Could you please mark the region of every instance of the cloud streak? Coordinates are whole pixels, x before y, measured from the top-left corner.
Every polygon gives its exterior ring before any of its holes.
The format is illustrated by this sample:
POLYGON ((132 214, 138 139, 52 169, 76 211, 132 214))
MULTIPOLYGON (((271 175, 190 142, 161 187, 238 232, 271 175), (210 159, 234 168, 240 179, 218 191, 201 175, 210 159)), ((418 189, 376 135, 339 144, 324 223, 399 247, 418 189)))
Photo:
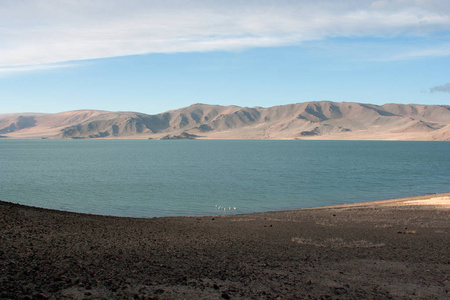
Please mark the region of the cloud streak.
POLYGON ((74 67, 79 66, 78 64, 74 63, 56 63, 54 64, 41 64, 43 65, 35 64, 36 65, 29 64, 31 65, 14 66, 0 67, 0 78, 3 77, 7 77, 14 74, 17 74, 25 72, 29 72, 46 70, 50 70, 64 68, 74 67))
POLYGON ((450 93, 450 83, 447 83, 443 85, 437 86, 430 88, 430 92, 432 93, 439 92, 450 93))
MULTIPOLYGON (((272 47, 298 45, 304 42, 339 37, 373 37, 424 36, 450 31, 450 4, 445 0, 344 1, 334 0, 312 1, 276 1, 272 0, 226 1, 177 1, 99 0, 95 1, 79 0, 51 1, 41 0, 4 0, 0 5, 0 67, 24 69, 28 65, 40 66, 71 61, 153 53, 202 52, 222 50, 233 51, 259 47, 272 47)), ((415 56, 428 54, 420 53, 415 56)))

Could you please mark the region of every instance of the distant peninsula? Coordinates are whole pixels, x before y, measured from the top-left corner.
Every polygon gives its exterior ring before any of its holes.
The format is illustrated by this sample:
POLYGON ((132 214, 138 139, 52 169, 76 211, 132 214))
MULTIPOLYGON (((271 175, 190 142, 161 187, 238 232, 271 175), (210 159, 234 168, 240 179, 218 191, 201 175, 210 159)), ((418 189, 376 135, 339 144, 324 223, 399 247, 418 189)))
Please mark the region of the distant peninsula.
POLYGON ((316 101, 277 106, 267 108, 259 107, 248 107, 195 104, 191 106, 154 115, 135 112, 114 112, 95 110, 81 110, 50 114, 40 113, 26 113, 0 114, 0 135, 4 138, 26 139, 30 138, 49 139, 294 139, 317 140, 435 140, 446 141, 450 140, 450 105, 391 104, 377 105, 349 102, 316 101))

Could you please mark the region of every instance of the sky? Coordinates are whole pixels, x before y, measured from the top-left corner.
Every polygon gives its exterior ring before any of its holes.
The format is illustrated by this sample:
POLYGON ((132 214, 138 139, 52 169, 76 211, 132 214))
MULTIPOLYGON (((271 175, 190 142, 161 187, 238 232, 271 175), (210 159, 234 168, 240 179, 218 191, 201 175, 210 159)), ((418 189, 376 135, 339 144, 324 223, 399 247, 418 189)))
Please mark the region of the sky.
POLYGON ((33 112, 51 113, 81 109, 94 109, 116 111, 133 111, 154 114, 191 105, 195 103, 267 107, 292 103, 322 100, 369 103, 380 105, 384 103, 450 104, 450 1, 446 0, 307 0, 177 0, 58 0, 0 0, 0 113, 33 112))

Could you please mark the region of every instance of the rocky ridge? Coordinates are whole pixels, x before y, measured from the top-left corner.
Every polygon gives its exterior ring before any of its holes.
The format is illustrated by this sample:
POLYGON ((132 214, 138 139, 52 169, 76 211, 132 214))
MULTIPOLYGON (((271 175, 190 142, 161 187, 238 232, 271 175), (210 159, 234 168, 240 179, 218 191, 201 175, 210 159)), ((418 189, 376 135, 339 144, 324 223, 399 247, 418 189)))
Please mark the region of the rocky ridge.
POLYGON ((346 139, 443 140, 450 140, 450 105, 385 104, 380 106, 364 103, 320 101, 277 106, 267 108, 259 107, 246 107, 199 104, 154 115, 132 112, 114 112, 90 110, 82 110, 51 114, 0 114, 0 135, 11 138, 164 138, 172 137, 183 138, 240 139, 346 139))

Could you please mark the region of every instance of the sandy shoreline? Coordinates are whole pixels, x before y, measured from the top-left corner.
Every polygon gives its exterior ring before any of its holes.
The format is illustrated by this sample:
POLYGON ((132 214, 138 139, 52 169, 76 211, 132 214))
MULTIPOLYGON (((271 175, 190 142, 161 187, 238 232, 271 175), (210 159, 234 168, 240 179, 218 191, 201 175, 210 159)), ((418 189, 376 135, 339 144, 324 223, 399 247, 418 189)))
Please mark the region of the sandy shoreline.
POLYGON ((93 299, 105 298, 180 299, 301 299, 305 298, 344 299, 448 299, 450 292, 450 193, 319 208, 242 215, 205 217, 174 217, 139 219, 89 215, 34 208, 0 201, 0 299, 60 298, 93 299))

